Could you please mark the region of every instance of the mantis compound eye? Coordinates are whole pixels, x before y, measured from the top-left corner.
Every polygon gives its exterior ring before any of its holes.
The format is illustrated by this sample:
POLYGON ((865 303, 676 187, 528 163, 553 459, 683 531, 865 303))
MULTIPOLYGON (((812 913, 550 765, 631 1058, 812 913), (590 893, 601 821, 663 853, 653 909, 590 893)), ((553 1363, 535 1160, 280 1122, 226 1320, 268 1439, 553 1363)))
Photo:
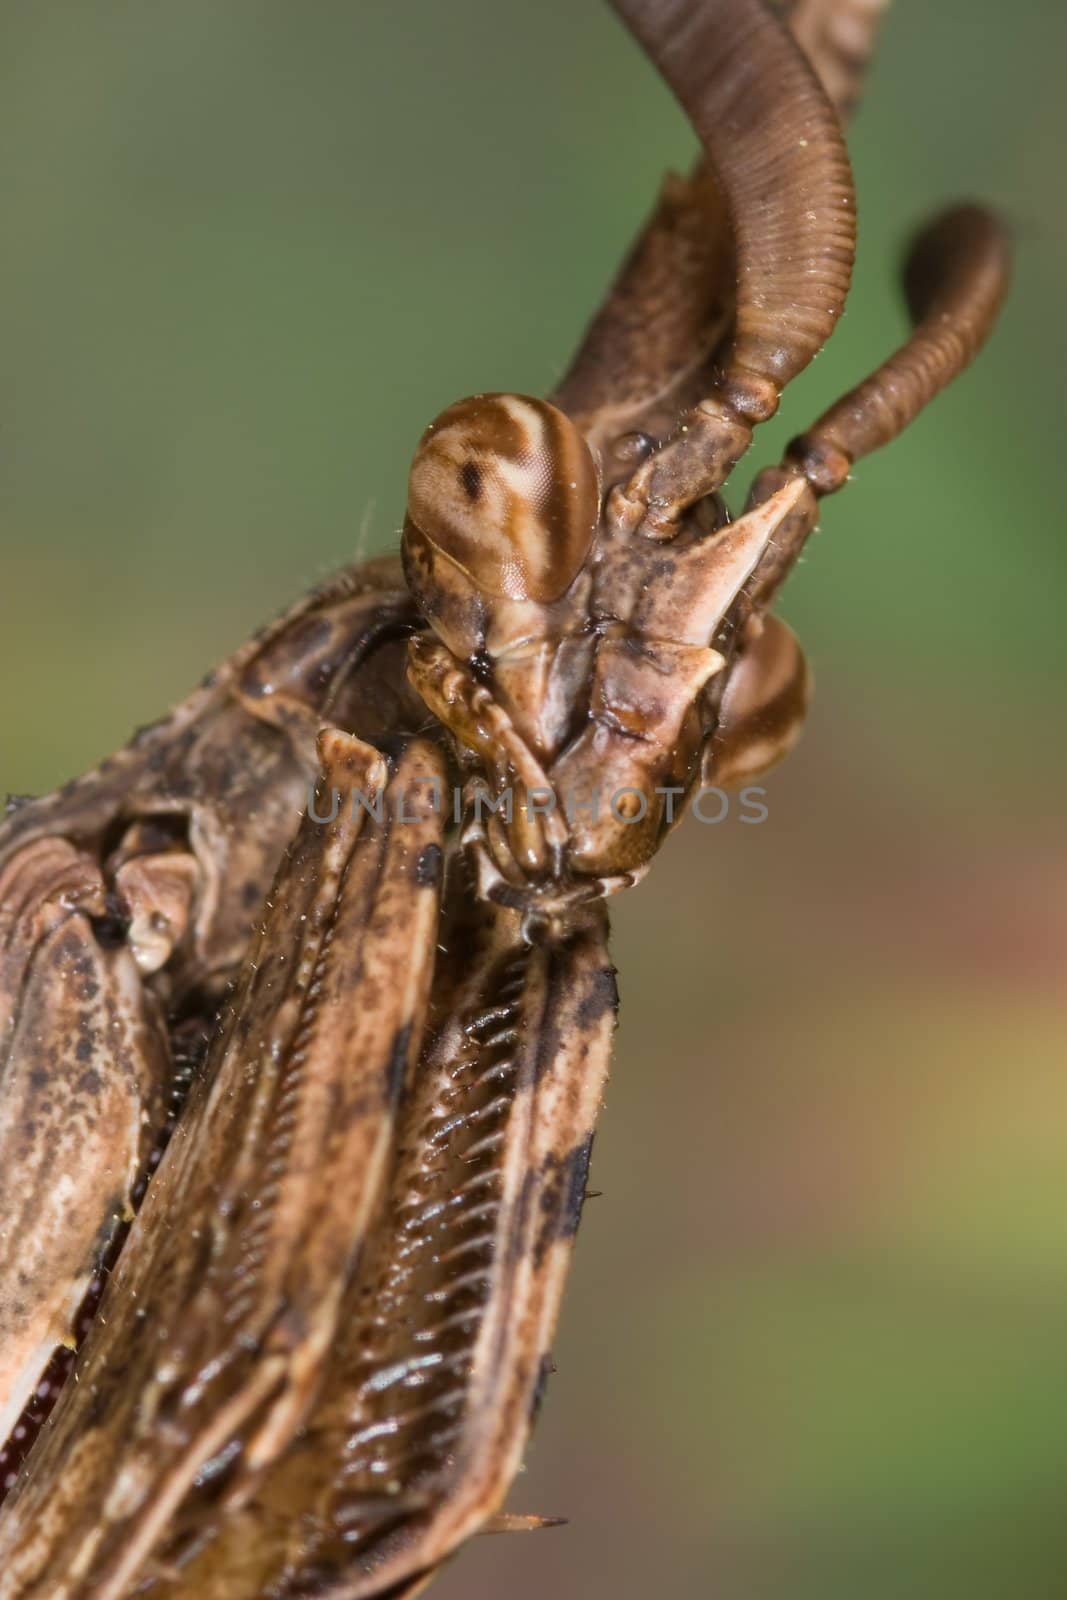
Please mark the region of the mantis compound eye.
MULTIPOLYGON (((599 485, 597 467, 585 439, 566 415, 544 400, 504 394, 484 394, 454 403, 427 428, 416 452, 409 479, 408 520, 418 534, 463 570, 484 595, 545 603, 558 599, 570 586, 588 557, 599 516, 599 485)), ((412 543, 411 532, 405 529, 405 544, 412 543)))

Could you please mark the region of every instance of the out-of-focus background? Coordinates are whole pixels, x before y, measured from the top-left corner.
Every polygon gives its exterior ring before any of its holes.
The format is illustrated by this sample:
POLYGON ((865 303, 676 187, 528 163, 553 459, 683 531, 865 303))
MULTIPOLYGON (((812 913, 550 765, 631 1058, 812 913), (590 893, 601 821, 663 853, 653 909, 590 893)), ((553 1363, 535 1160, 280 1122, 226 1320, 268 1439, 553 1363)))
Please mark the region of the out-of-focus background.
MULTIPOLYGON (((792 390, 762 459, 885 353, 903 333, 891 272, 909 227, 948 197, 984 195, 1003 207, 1019 239, 1018 280, 1000 332, 975 370, 835 502, 783 606, 813 658, 819 689, 806 740, 769 786, 767 823, 684 827, 613 919, 624 1010, 578 1255, 543 1417, 512 1507, 572 1519, 551 1534, 478 1540, 436 1590, 444 1600, 581 1596, 585 1600, 834 1600, 1058 1594, 1067 1557, 1067 859, 1063 839, 1066 556, 1062 507, 1067 219, 1064 209, 1066 10, 1051 0, 897 0, 854 138, 863 237, 855 294, 832 348, 792 390)), ((678 112, 600 0, 431 3, 14 0, 4 8, 0 62, 0 790, 43 791, 85 767, 176 698, 257 624, 341 561, 395 544, 412 443, 443 403, 479 388, 545 391, 559 373, 667 166, 686 166, 693 147, 678 112)))

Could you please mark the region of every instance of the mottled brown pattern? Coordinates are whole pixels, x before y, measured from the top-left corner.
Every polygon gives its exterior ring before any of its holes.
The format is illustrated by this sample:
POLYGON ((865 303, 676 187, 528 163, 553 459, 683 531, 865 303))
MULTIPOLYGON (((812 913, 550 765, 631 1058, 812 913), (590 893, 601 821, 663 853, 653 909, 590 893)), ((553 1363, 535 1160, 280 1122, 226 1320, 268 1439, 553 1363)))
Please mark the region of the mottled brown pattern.
POLYGON ((600 509, 597 468, 582 434, 571 420, 550 403, 523 396, 486 393, 454 404, 428 425, 414 457, 408 488, 408 527, 417 529, 441 555, 454 562, 482 593, 495 597, 545 602, 555 600, 568 589, 587 558, 600 509))
POLYGON ((220 997, 236 972, 279 857, 293 831, 317 765, 313 738, 321 719, 335 710, 345 723, 373 734, 424 719, 404 687, 401 637, 412 613, 395 558, 340 574, 244 647, 168 717, 136 734, 128 747, 57 794, 19 805, 0 828, 0 1219, 0 1317, 4 1351, 2 1413, 7 1434, 59 1344, 68 1339, 82 1295, 120 1220, 127 1217, 150 1152, 163 1133, 168 1087, 176 1072, 163 1021, 179 1032, 211 1025, 220 997), (85 1090, 99 1078, 91 1126, 86 1125, 85 1090), (37 1183, 51 1187, 51 1199, 34 1198, 37 1183), (85 985, 99 988, 90 1008, 85 985))
POLYGON ((0 1385, 0 1435, 7 1437, 57 1345, 66 1339, 100 1253, 126 1213, 132 1188, 161 1118, 166 1046, 158 1008, 142 990, 136 964, 128 948, 102 949, 93 934, 91 915, 103 911, 103 887, 90 859, 59 839, 37 839, 9 861, 0 875, 0 1091, 4 1113, 0 1125, 0 1385))
MULTIPOLYGON (((990 329, 1008 276, 1003 234, 983 212, 958 209, 922 237, 907 277, 916 334, 755 482, 745 517, 731 524, 716 490, 839 315, 851 265, 853 197, 832 103, 763 0, 616 0, 616 7, 688 109, 705 146, 705 167, 670 184, 556 397, 565 407, 500 394, 458 403, 426 433, 415 461, 401 572, 394 559, 346 571, 213 672, 195 696, 88 777, 13 813, 0 835, 0 1309, 9 1418, 68 1328, 108 1239, 156 1169, 75 1370, 28 1460, 0 1529, 1 1600, 396 1600, 416 1594, 464 1538, 496 1521, 542 1395, 605 1080, 617 999, 603 901, 643 873, 698 782, 743 782, 783 755, 799 733, 811 685, 798 642, 767 610, 847 464, 895 435, 972 356, 990 329), (315 813, 295 824, 319 768, 315 813)), ((875 0, 796 0, 788 14, 838 108, 854 100, 880 8, 875 0)))
MULTIPOLYGON (((22 1506, 22 1519, 33 1518, 37 1535, 0 1565, 0 1594, 120 1595, 169 1521, 171 1543, 183 1544, 186 1524, 199 1520, 198 1484, 215 1496, 227 1463, 241 1455, 240 1503, 291 1438, 321 1380, 324 1356, 337 1335, 341 1288, 378 1205, 403 1078, 393 1060, 400 1039, 405 1071, 420 1039, 433 957, 438 898, 435 886, 413 887, 412 863, 440 836, 440 818, 428 804, 428 780, 443 781, 440 759, 431 746, 416 744, 397 759, 379 828, 345 805, 328 827, 307 818, 271 892, 270 904, 216 1051, 130 1235, 112 1285, 109 1314, 87 1346, 77 1385, 50 1432, 22 1506), (64 1523, 50 1494, 38 1519, 34 1513, 54 1462, 62 1463, 73 1441, 91 1445, 77 1483, 78 1503, 95 1511, 64 1523), (416 822, 396 825, 394 800, 400 793, 416 822)), ((372 747, 332 731, 321 737, 325 781, 339 789, 385 790, 386 762, 372 747)), ((69 1480, 60 1466, 57 1481, 60 1503, 69 1480)))
MULTIPOLYGON (((337 1334, 320 1369, 319 1400, 287 1451, 277 1452, 254 1482, 234 1474, 232 1457, 205 1472, 172 1521, 147 1593, 213 1600, 236 1594, 373 1596, 417 1576, 439 1550, 475 1530, 502 1496, 518 1464, 555 1317, 582 1197, 590 1137, 602 1091, 614 1021, 614 988, 599 908, 560 941, 526 940, 516 914, 471 903, 457 862, 422 1060, 400 1110, 393 1140, 395 1158, 381 1217, 335 1311, 337 1334)), ((22 1573, 15 1593, 89 1596, 89 1585, 62 1588, 60 1566, 29 1588, 22 1573)), ((250 1374, 249 1399, 266 1400, 256 1383, 271 1359, 263 1350, 250 1374)), ((188 1201, 172 1193, 168 1203, 188 1218, 188 1201)), ((106 1586, 91 1589, 95 1598, 124 1591, 106 1586)), ((165 1167, 159 1182, 178 1182, 165 1167)))

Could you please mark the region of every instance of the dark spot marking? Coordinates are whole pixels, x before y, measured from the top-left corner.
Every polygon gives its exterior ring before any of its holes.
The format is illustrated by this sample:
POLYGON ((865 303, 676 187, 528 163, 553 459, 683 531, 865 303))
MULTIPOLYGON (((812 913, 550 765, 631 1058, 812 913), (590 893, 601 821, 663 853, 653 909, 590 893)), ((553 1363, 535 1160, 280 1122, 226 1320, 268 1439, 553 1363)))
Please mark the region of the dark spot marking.
POLYGON ((564 1164, 563 1209, 560 1219, 560 1238, 572 1238, 576 1235, 580 1222, 583 1204, 585 1197, 593 1144, 593 1132, 571 1151, 564 1164))
POLYGON ((131 920, 124 915, 118 905, 109 900, 108 909, 102 916, 90 916, 89 921, 98 944, 105 950, 111 950, 119 948, 124 944, 131 920))
POLYGON ((80 955, 83 950, 76 931, 72 933, 67 929, 57 943, 52 956, 52 964, 56 969, 63 970, 67 963, 73 963, 80 955))
POLYGON ((534 1083, 539 1084, 546 1075, 551 1072, 563 1048, 563 1036, 559 1027, 551 1017, 545 1016, 543 1020, 534 1063, 534 1083))
POLYGON ((93 1058, 94 1048, 92 1037, 86 1034, 79 1038, 74 1051, 76 1060, 83 1063, 89 1061, 93 1058))
POLYGON ((416 860, 414 872, 414 881, 417 887, 435 888, 440 881, 442 866, 442 851, 437 843, 429 843, 422 848, 416 860))
POLYGON ((385 1071, 385 1081, 384 1086, 387 1103, 393 1105, 399 1098, 405 1077, 411 1041, 412 1025, 409 1021, 396 1031, 385 1071))
POLYGON ((547 1157, 543 1169, 543 1186, 541 1194, 542 1223, 535 1246, 534 1258, 535 1266, 540 1267, 549 1248, 557 1240, 573 1240, 578 1230, 586 1189, 593 1139, 591 1134, 573 1149, 560 1161, 553 1153, 547 1157))
POLYGON ((558 1057, 562 1055, 565 1046, 564 1033, 555 1019, 555 1009, 559 1001, 561 980, 566 983, 570 969, 570 962, 574 941, 554 948, 550 957, 546 981, 547 1004, 542 1017, 540 1035, 537 1044, 533 1069, 533 1082, 539 1085, 544 1077, 552 1071, 558 1057))
POLYGON ((472 674, 478 682, 487 686, 492 684, 494 675, 493 659, 485 648, 476 651, 470 658, 468 664, 472 674))
POLYGON ((482 475, 479 467, 474 461, 466 461, 460 469, 460 481, 464 491, 471 502, 475 503, 480 499, 482 491, 482 475))
POLYGON ((542 1407, 549 1377, 556 1369, 550 1355, 546 1354, 541 1357, 531 1399, 529 1415, 529 1422, 531 1426, 535 1423, 542 1407))
POLYGON ((579 1004, 577 1011, 577 1020, 580 1028, 585 1029, 594 1027, 606 1013, 617 1014, 619 1002, 615 971, 613 967, 608 966, 599 970, 593 979, 590 990, 579 1004))
POLYGON ((103 1086, 103 1081, 99 1072, 94 1069, 90 1069, 81 1075, 76 1086, 77 1091, 94 1097, 99 1094, 103 1086))
POLYGON ((247 910, 253 910, 258 907, 263 897, 262 889, 259 883, 253 880, 249 880, 244 885, 241 891, 241 904, 247 910))
POLYGON ((525 1175, 515 1209, 515 1213, 507 1252, 509 1264, 514 1267, 522 1258, 525 1240, 527 1219, 530 1212, 535 1188, 537 1184, 537 1173, 530 1169, 525 1175))

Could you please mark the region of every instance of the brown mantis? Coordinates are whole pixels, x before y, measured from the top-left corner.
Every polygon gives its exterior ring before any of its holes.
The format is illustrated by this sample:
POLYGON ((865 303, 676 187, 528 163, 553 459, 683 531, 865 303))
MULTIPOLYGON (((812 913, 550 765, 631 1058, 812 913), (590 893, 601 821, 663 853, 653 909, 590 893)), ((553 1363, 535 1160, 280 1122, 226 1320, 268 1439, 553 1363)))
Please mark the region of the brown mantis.
POLYGON ((826 341, 842 309, 851 275, 855 205, 838 115, 855 99, 881 7, 861 0, 799 0, 788 15, 811 63, 763 0, 616 0, 615 7, 680 98, 703 141, 707 161, 689 181, 672 180, 553 400, 481 394, 447 409, 424 434, 413 463, 401 555, 346 570, 237 653, 182 706, 85 779, 12 813, 0 838, 0 1344, 12 1490, 0 1530, 2 1600, 406 1596, 495 1514, 518 1467, 541 1391, 606 1074, 616 1005, 604 899, 638 880, 697 787, 743 781, 784 754, 800 729, 808 686, 800 646, 769 608, 816 522, 819 499, 843 487, 852 462, 894 437, 973 356, 993 323, 1007 279, 1006 245, 996 223, 974 207, 949 212, 920 237, 907 270, 912 339, 755 480, 744 516, 731 523, 718 494, 785 387, 826 341), (34 1395, 57 1347, 79 1343, 76 1369, 44 1424, 34 1395))

